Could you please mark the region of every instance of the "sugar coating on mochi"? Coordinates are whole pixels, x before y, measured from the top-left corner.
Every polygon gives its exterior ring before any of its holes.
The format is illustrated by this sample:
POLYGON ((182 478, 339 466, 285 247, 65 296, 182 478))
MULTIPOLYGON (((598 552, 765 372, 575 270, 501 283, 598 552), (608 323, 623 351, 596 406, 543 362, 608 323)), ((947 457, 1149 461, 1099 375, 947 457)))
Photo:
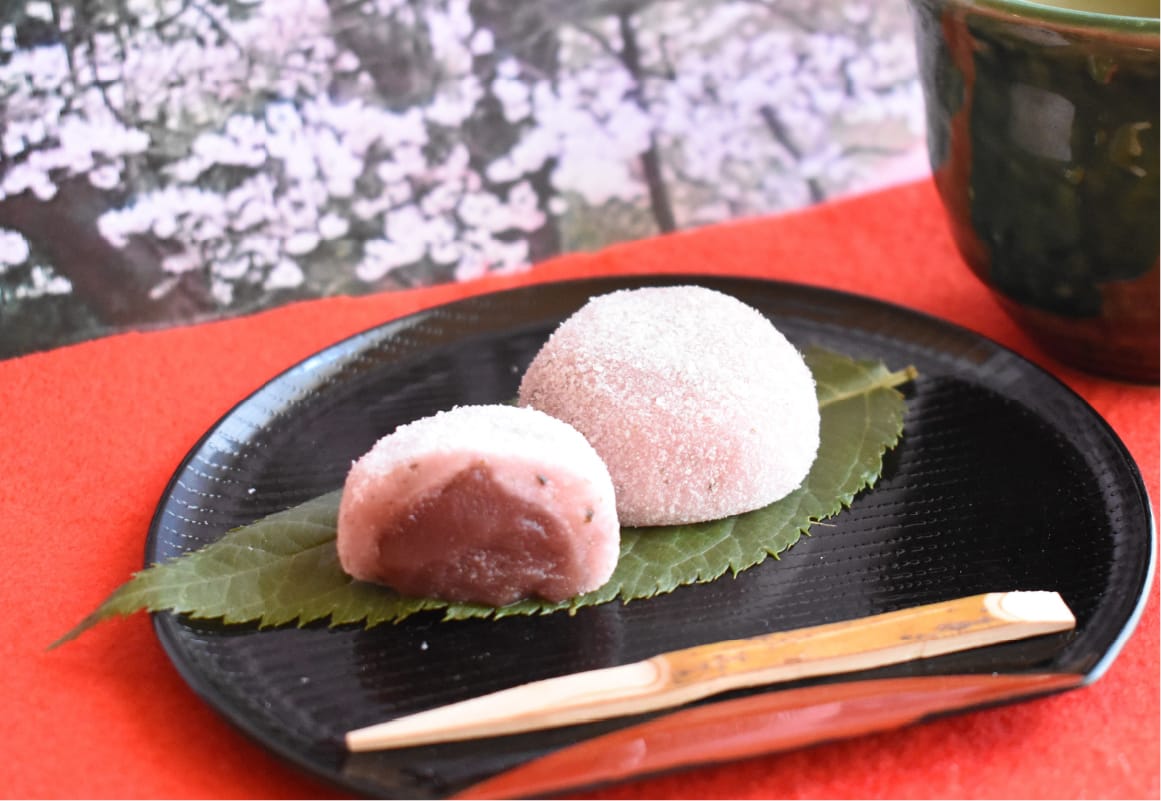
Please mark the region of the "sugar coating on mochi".
POLYGON ((501 605, 532 596, 558 602, 603 585, 609 578, 619 557, 620 533, 611 479, 605 466, 584 437, 567 424, 535 410, 506 405, 458 407, 405 425, 383 438, 353 464, 344 485, 338 519, 337 547, 342 568, 355 578, 385 584, 404 595, 501 605))
POLYGON ((535 408, 571 424, 585 436, 605 462, 613 478, 621 524, 632 526, 679 524, 716 519, 756 509, 782 498, 800 485, 818 454, 820 417, 813 377, 799 352, 765 316, 732 296, 695 285, 618 291, 593 298, 558 327, 530 364, 519 389, 519 405, 535 408))

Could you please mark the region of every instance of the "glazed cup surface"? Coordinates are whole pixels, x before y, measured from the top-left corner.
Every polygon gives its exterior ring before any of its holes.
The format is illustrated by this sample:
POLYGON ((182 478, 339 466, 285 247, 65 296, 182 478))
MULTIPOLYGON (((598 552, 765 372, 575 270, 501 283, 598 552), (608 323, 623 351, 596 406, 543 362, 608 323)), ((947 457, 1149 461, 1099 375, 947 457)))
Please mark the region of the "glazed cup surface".
MULTIPOLYGON (((1088 13, 1072 9, 1015 0, 911 0, 927 114, 928 146, 935 180, 963 259, 1013 317, 1050 354, 1081 369, 1128 380, 1157 383, 1159 362, 1159 207, 1158 186, 1159 32, 1158 17, 1088 13)), ((1149 4, 1136 0, 1110 0, 1104 7, 1122 11, 1149 11, 1149 4)))

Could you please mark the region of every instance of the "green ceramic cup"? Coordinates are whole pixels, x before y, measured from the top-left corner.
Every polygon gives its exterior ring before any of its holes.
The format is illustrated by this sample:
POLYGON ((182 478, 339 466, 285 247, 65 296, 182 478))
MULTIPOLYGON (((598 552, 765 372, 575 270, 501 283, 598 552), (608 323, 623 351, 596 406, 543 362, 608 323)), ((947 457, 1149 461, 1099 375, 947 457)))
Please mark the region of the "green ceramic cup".
POLYGON ((926 107, 929 151, 936 182, 961 256, 1020 325, 1052 355, 1082 369, 1117 378, 1157 383, 1159 375, 1159 174, 1158 170, 1159 44, 1158 0, 911 0, 926 107))

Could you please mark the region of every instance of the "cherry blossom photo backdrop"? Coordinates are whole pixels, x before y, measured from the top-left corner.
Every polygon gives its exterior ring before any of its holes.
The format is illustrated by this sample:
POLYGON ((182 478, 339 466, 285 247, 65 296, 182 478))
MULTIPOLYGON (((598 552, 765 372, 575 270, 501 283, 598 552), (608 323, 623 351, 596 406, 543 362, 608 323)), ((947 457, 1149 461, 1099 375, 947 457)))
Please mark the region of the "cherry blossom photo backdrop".
POLYGON ((906 0, 0 0, 0 359, 123 329, 205 320, 320 295, 382 291, 526 269, 555 254, 747 216, 771 214, 924 174, 923 112, 906 0))

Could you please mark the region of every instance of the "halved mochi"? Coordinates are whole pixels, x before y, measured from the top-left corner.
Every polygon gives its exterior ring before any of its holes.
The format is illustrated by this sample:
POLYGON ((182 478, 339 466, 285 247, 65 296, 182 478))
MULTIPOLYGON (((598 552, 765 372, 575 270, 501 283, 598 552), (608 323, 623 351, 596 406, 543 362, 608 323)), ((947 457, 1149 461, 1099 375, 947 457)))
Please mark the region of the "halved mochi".
POLYGON ((618 561, 620 536, 612 483, 607 469, 588 442, 574 428, 541 412, 506 405, 462 406, 403 426, 380 440, 352 466, 345 483, 339 513, 337 546, 342 569, 357 579, 382 583, 405 595, 499 605, 534 596, 556 602, 599 587, 607 581, 618 561))
POLYGON ((813 378, 801 355, 764 315, 733 297, 695 285, 618 291, 593 298, 557 328, 526 370, 519 391, 519 404, 541 410, 572 425, 585 436, 605 462, 613 478, 621 524, 632 526, 678 524, 716 519, 756 509, 780 499, 800 485, 814 461, 819 443, 820 418, 813 378))

